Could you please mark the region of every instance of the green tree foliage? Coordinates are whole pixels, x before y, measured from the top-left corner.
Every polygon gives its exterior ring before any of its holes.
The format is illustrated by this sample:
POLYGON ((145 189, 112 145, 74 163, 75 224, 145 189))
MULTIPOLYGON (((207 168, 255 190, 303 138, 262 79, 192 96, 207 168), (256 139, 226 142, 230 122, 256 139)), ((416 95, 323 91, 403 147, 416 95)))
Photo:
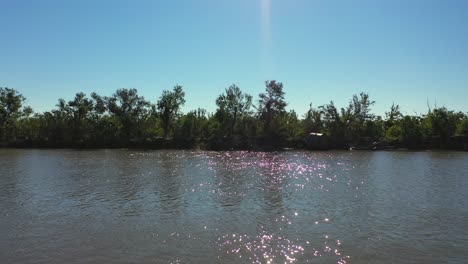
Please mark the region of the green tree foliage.
POLYGON ((171 127, 173 120, 178 117, 179 111, 181 106, 185 105, 185 93, 180 85, 176 85, 172 91, 164 90, 162 94, 157 103, 157 108, 160 114, 162 124, 164 133, 164 137, 167 138, 171 127))
POLYGON ((68 102, 68 106, 72 121, 73 140, 76 142, 81 142, 84 138, 86 131, 89 127, 89 123, 90 115, 94 107, 93 101, 86 97, 84 93, 81 92, 76 94, 74 100, 68 102))
POLYGON ((378 135, 375 135, 376 128, 373 122, 375 117, 371 112, 371 106, 375 104, 375 101, 371 101, 368 94, 364 93, 360 93, 359 95, 353 95, 353 97, 350 101, 348 107, 341 110, 342 114, 342 118, 345 124, 345 136, 347 140, 353 142, 357 143, 362 141, 363 137, 366 137, 368 141, 370 138, 374 138, 378 135))
POLYGON ((398 142, 402 137, 402 129, 401 125, 391 125, 386 131, 385 135, 385 139, 390 142, 398 142))
POLYGON ((323 132, 323 128, 322 113, 319 109, 313 108, 312 104, 310 104, 310 108, 304 116, 304 118, 302 122, 303 124, 303 130, 305 134, 304 136, 308 135, 310 133, 318 133, 323 132))
POLYGON ((280 134, 283 139, 288 142, 293 145, 298 145, 299 141, 303 140, 304 136, 304 131, 301 125, 301 122, 298 117, 295 111, 292 110, 285 113, 279 117, 280 130, 280 134))
POLYGON ((179 119, 178 125, 176 130, 175 139, 179 147, 194 148, 203 148, 206 140, 207 134, 207 122, 208 122, 206 110, 199 108, 197 110, 191 111, 186 114, 179 119))
POLYGON ((466 115, 457 125, 456 131, 456 135, 461 136, 463 136, 468 137, 468 118, 466 115))
POLYGON ((412 147, 418 147, 420 146, 422 142, 421 119, 418 117, 406 115, 401 120, 400 126, 401 128, 401 133, 400 140, 405 146, 412 147))
POLYGON ((301 117, 293 110, 286 109, 285 95, 282 82, 266 81, 266 91, 259 95, 258 107, 252 104, 252 97, 235 85, 228 87, 216 100, 217 109, 214 115, 201 108, 182 114, 181 109, 185 102, 185 94, 181 86, 177 85, 170 91, 165 90, 154 106, 134 89, 119 89, 112 96, 107 97, 92 93, 89 97, 80 91, 69 100, 59 99, 55 108, 47 112, 33 114, 32 109, 24 106, 25 98, 16 90, 8 88, 0 88, 0 146, 77 147, 140 147, 163 148, 171 147, 182 148, 231 149, 276 149, 286 147, 302 147, 311 144, 319 144, 318 148, 370 147, 387 145, 412 148, 441 148, 466 149, 468 145, 468 115, 442 107, 431 109, 424 115, 403 115, 400 106, 393 104, 383 118, 372 113, 371 109, 374 104, 367 93, 355 94, 344 108, 337 108, 333 102, 313 108, 311 103, 309 110, 301 117), (323 139, 318 135, 309 135, 313 133, 324 133, 323 139), (253 113, 252 108, 257 109, 257 115, 253 113))
POLYGON ((118 119, 125 139, 128 140, 141 136, 142 126, 150 111, 150 103, 144 99, 144 97, 138 95, 137 89, 119 89, 113 96, 105 98, 108 111, 118 119))
POLYGON ((274 80, 265 82, 266 92, 259 94, 259 105, 258 109, 260 117, 263 122, 264 135, 276 137, 279 133, 278 117, 285 113, 285 109, 287 104, 284 98, 285 94, 283 90, 283 84, 274 80))
POLYGON ((460 123, 464 116, 463 113, 459 112, 450 111, 444 107, 440 107, 429 111, 425 119, 424 125, 425 131, 426 136, 436 138, 442 142, 447 142, 451 136, 455 135, 457 123, 460 123))
POLYGON ((399 105, 392 104, 392 105, 389 112, 386 112, 386 126, 389 127, 393 125, 397 122, 402 118, 402 116, 399 105))
POLYGON ((106 146, 111 146, 116 143, 122 141, 119 137, 120 137, 120 130, 122 127, 120 119, 108 111, 107 106, 107 98, 92 92, 91 97, 92 108, 89 114, 90 135, 86 138, 89 145, 93 146, 102 144, 106 146))
POLYGON ((238 120, 240 120, 251 114, 250 109, 252 105, 252 96, 242 92, 239 87, 234 84, 225 90, 223 94, 219 95, 216 100, 216 104, 218 107, 217 111, 215 115, 222 127, 227 128, 227 133, 230 137, 234 135, 235 129, 238 124, 238 120))
MULTIPOLYGON (((345 132, 345 127, 346 123, 343 120, 335 106, 333 101, 329 101, 331 103, 320 106, 319 108, 321 112, 323 119, 325 133, 330 137, 330 141, 334 143, 334 147, 343 147, 345 143, 345 138, 344 140, 345 132)), ((342 111, 342 114, 347 114, 342 111)))
POLYGON ((32 109, 29 107, 22 107, 25 100, 25 97, 16 90, 11 88, 4 88, 0 87, 0 141, 3 139, 12 140, 16 137, 16 133, 17 123, 19 119, 28 116, 32 113, 32 109))

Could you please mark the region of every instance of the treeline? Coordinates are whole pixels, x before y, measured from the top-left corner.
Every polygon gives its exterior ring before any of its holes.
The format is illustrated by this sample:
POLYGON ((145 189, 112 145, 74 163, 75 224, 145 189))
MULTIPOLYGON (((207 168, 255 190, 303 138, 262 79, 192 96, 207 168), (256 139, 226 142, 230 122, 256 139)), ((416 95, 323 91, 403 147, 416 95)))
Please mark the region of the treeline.
POLYGON ((315 108, 311 107, 302 117, 292 110, 288 110, 282 83, 275 81, 265 81, 265 92, 259 94, 257 98, 245 93, 236 84, 229 87, 216 98, 217 110, 212 114, 201 108, 185 113, 180 112, 185 102, 185 94, 182 86, 177 85, 171 90, 164 90, 155 104, 140 96, 136 89, 120 89, 110 96, 103 96, 93 93, 89 95, 79 92, 70 100, 59 99, 54 110, 35 114, 30 107, 24 105, 25 97, 15 89, 0 87, 0 146, 20 147, 52 147, 97 148, 129 147, 162 148, 241 149, 263 150, 287 148, 308 148, 339 149, 352 147, 359 148, 374 148, 401 147, 423 149, 430 148, 467 149, 468 123, 468 114, 449 110, 444 107, 429 109, 425 115, 403 115, 398 105, 392 105, 384 117, 372 114, 371 108, 375 104, 366 93, 354 95, 347 106, 338 109, 332 102, 315 108))

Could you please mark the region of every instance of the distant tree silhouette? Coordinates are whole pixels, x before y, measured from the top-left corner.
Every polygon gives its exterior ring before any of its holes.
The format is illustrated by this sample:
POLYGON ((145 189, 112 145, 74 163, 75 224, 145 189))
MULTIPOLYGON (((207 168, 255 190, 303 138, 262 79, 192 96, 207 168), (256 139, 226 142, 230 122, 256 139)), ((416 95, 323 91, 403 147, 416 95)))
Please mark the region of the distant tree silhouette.
POLYGON ((216 100, 216 104, 218 107, 217 111, 222 118, 221 119, 222 125, 229 128, 229 136, 232 136, 234 134, 234 130, 238 122, 238 119, 242 118, 251 113, 250 109, 252 105, 252 96, 242 92, 239 87, 234 84, 225 90, 223 94, 219 95, 216 100))
POLYGON ((167 138, 169 133, 169 130, 174 119, 178 116, 181 105, 182 107, 185 103, 185 93, 180 85, 175 85, 172 91, 164 90, 162 94, 157 103, 157 108, 159 112, 161 119, 164 133, 164 137, 167 138))
POLYGON ((137 89, 119 89, 113 96, 104 98, 106 102, 108 111, 117 118, 122 126, 122 128, 126 141, 133 137, 137 136, 139 130, 143 120, 148 116, 146 116, 149 112, 150 103, 144 99, 144 97, 138 95, 137 89))
POLYGON ((30 107, 24 106, 25 97, 15 89, 0 87, 0 146, 45 147, 127 147, 224 149, 263 149, 300 148, 317 143, 319 148, 373 148, 377 146, 424 148, 468 149, 468 114, 441 107, 430 108, 425 115, 404 115, 398 105, 393 104, 383 117, 373 114, 371 108, 375 103, 366 92, 353 95, 347 106, 338 109, 333 101, 315 108, 311 106, 301 119, 294 110, 288 110, 282 83, 273 80, 265 82, 265 92, 259 94, 258 105, 252 104, 252 96, 242 92, 240 88, 234 84, 225 89, 216 99, 217 110, 212 114, 201 108, 183 114, 181 108, 185 102, 185 93, 181 85, 177 85, 171 90, 164 90, 157 103, 153 105, 138 93, 136 89, 119 89, 109 97, 91 93, 90 98, 82 92, 77 92, 71 100, 59 99, 54 109, 40 113, 34 113, 30 107))
POLYGON ((16 127, 18 119, 25 116, 29 116, 32 112, 32 108, 28 107, 23 108, 23 103, 27 99, 15 89, 5 87, 5 88, 0 87, 0 140, 6 137, 8 140, 12 140, 16 134, 16 127))
POLYGON ((265 86, 266 93, 259 93, 259 105, 258 109, 259 111, 260 117, 263 121, 264 125, 264 135, 268 137, 276 137, 279 133, 278 120, 277 118, 281 115, 285 113, 285 108, 287 104, 284 98, 285 94, 283 90, 283 84, 274 80, 264 82, 266 87, 265 86))

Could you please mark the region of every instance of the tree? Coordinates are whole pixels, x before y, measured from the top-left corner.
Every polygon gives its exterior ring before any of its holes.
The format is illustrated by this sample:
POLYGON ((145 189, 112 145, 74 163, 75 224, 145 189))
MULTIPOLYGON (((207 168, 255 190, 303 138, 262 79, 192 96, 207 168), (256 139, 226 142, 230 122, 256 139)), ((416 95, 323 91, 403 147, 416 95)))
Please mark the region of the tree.
POLYGON ((307 112, 304 116, 304 118, 302 122, 304 131, 306 134, 305 136, 312 132, 318 133, 322 132, 323 126, 322 117, 322 113, 319 109, 313 108, 312 104, 311 103, 309 109, 307 112))
POLYGON ((249 95, 242 92, 239 87, 233 84, 224 91, 226 92, 222 94, 217 98, 216 103, 218 107, 218 112, 222 112, 225 114, 226 120, 222 120, 229 122, 229 134, 233 136, 238 119, 244 117, 244 115, 248 115, 252 104, 252 96, 249 95))
POLYGON ((93 101, 87 98, 83 92, 78 92, 75 96, 74 100, 68 102, 68 106, 73 120, 72 125, 73 123, 73 129, 74 141, 75 143, 83 140, 83 133, 85 129, 85 122, 89 117, 94 107, 93 101))
POLYGON ((259 93, 259 109, 260 116, 264 122, 264 132, 267 131, 273 135, 277 133, 277 129, 276 118, 281 114, 285 113, 285 108, 287 104, 284 99, 283 84, 274 80, 265 82, 266 89, 266 93, 259 93))
POLYGON ((463 113, 459 112, 450 111, 444 107, 436 108, 432 110, 429 110, 428 114, 425 116, 423 124, 424 132, 425 136, 431 140, 435 140, 441 144, 445 145, 448 141, 451 136, 455 135, 456 131, 457 125, 464 117, 463 113))
POLYGON ((164 90, 162 94, 157 103, 157 108, 160 114, 161 119, 164 133, 164 137, 167 138, 171 125, 173 121, 178 115, 181 106, 185 105, 185 93, 180 85, 175 85, 172 91, 164 90))
POLYGON ((198 108, 197 110, 193 110, 182 116, 179 120, 177 128, 175 132, 175 137, 177 145, 181 147, 195 147, 200 145, 205 136, 204 134, 207 124, 207 118, 205 109, 198 108))
POLYGON ((371 106, 375 104, 375 101, 371 101, 368 94, 366 93, 362 92, 358 95, 353 95, 353 98, 351 102, 353 111, 354 118, 361 124, 363 124, 367 121, 371 120, 375 117, 374 115, 370 113, 371 109, 371 106))
POLYGON ((402 116, 399 105, 392 104, 391 108, 390 106, 390 111, 385 113, 386 115, 387 121, 392 122, 399 120, 402 116))
POLYGON ((402 129, 400 125, 399 125, 396 124, 391 126, 386 130, 385 135, 385 139, 391 142, 399 141, 401 139, 402 135, 402 129))
POLYGON ((216 99, 217 111, 213 114, 200 109, 183 114, 179 110, 185 102, 185 94, 181 86, 177 85, 171 91, 164 90, 156 105, 152 104, 139 95, 136 89, 119 89, 111 97, 104 97, 92 92, 89 98, 82 92, 77 93, 70 101, 59 99, 55 109, 32 115, 32 108, 24 106, 25 98, 16 89, 0 88, 0 145, 54 147, 162 147, 225 149, 252 149, 258 147, 265 149, 277 149, 281 147, 300 147, 311 132, 326 133, 325 141, 330 147, 341 148, 354 144, 361 146, 384 146, 380 140, 385 139, 387 144, 403 147, 416 148, 424 147, 429 148, 466 149, 468 132, 468 115, 442 107, 431 109, 424 115, 402 115, 398 105, 392 104, 384 118, 371 113, 371 107, 375 104, 366 93, 355 94, 344 108, 337 108, 332 101, 317 108, 311 106, 301 120, 294 111, 287 111, 282 82, 265 81, 266 91, 259 94, 258 106, 252 104, 252 97, 244 93, 234 84, 225 89, 216 99), (164 134, 165 138, 172 136, 173 140, 163 140, 155 136, 164 134), (251 107, 257 110, 257 115, 252 114, 251 107))
POLYGON ((411 147, 419 147, 422 142, 421 124, 421 120, 417 117, 405 115, 401 120, 401 134, 400 139, 402 143, 406 146, 411 147))
POLYGON ((280 132, 282 136, 282 138, 286 139, 287 142, 291 142, 295 145, 297 144, 296 143, 300 141, 301 137, 304 133, 300 124, 300 121, 295 111, 293 110, 289 110, 291 111, 285 113, 279 118, 280 120, 280 132))
POLYGON ((371 107, 375 102, 370 100, 367 93, 362 92, 358 95, 353 95, 353 97, 350 101, 347 108, 342 108, 342 118, 345 124, 345 136, 348 141, 355 142, 359 142, 362 137, 369 137, 371 130, 374 130, 374 125, 372 122, 376 116, 370 113, 371 107))
POLYGON ((16 121, 23 116, 29 116, 32 112, 32 108, 28 107, 23 108, 23 103, 27 99, 15 89, 5 87, 5 88, 0 87, 0 140, 4 137, 11 138, 15 136, 16 121))
POLYGON ((468 116, 466 116, 457 124, 456 133, 457 135, 462 136, 468 136, 468 116))
POLYGON ((385 112, 386 120, 385 118, 384 124, 384 128, 385 130, 390 130, 391 128, 392 132, 388 134, 388 131, 385 132, 385 137, 392 141, 396 140, 397 136, 396 136, 399 132, 400 131, 401 133, 401 127, 399 127, 398 123, 400 119, 404 116, 401 113, 399 105, 395 105, 394 102, 391 107, 389 112, 385 112))
POLYGON ((344 143, 344 124, 342 118, 339 113, 332 100, 330 103, 325 105, 320 106, 319 108, 323 117, 323 121, 325 130, 328 136, 330 137, 331 141, 335 143, 336 147, 341 147, 344 143))
POLYGON ((139 96, 137 90, 133 88, 134 89, 118 89, 112 97, 106 97, 105 99, 109 112, 118 118, 122 126, 123 131, 126 141, 137 135, 140 128, 141 123, 147 115, 150 103, 145 100, 143 96, 139 96))
POLYGON ((94 92, 91 95, 93 108, 92 109, 92 118, 95 120, 99 119, 106 111, 106 109, 107 111, 105 98, 104 98, 101 96, 94 92))

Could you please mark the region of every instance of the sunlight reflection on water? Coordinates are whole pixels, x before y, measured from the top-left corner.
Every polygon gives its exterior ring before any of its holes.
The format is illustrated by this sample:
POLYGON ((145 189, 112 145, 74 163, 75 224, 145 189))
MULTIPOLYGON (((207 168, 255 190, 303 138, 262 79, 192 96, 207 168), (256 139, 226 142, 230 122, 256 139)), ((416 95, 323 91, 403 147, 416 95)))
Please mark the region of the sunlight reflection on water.
POLYGON ((463 263, 467 261, 468 212, 468 154, 451 152, 319 152, 293 151, 272 153, 250 152, 166 151, 105 150, 91 151, 52 150, 0 150, 0 205, 3 220, 0 224, 0 263, 64 262, 69 263, 306 263, 463 263))

